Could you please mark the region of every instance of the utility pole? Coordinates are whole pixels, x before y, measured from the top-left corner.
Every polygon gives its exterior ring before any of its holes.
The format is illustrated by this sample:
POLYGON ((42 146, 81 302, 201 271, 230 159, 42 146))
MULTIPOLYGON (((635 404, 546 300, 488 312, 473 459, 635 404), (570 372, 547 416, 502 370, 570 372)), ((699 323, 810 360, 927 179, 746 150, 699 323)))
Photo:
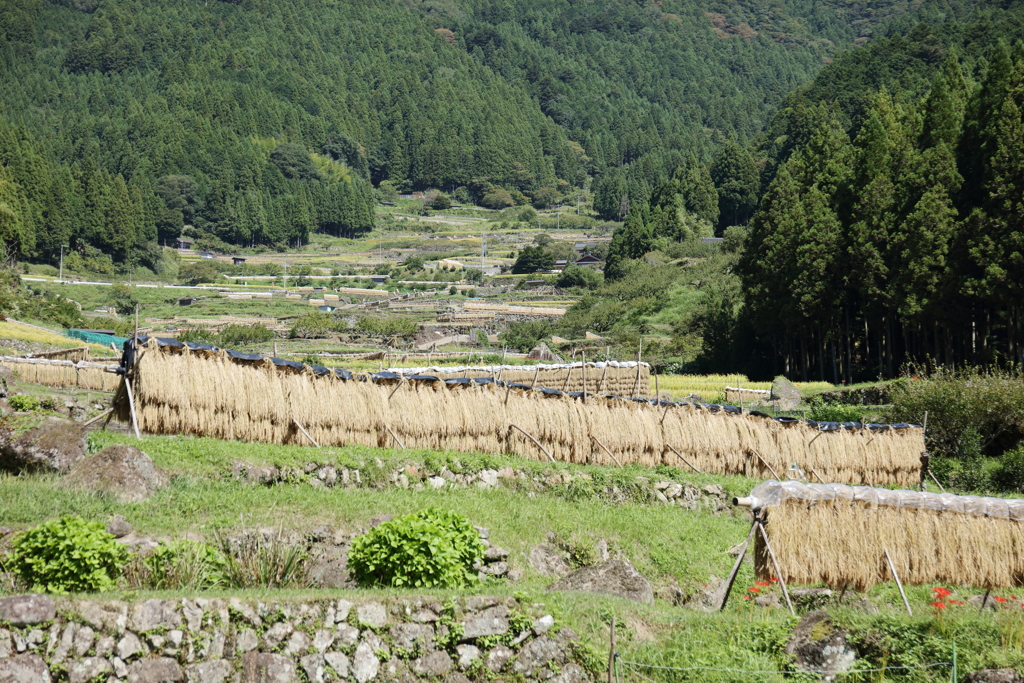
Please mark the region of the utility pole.
POLYGON ((63 252, 65 248, 69 248, 67 246, 62 244, 60 247, 60 264, 58 284, 59 283, 63 282, 63 252))
POLYGON ((283 287, 286 292, 287 290, 287 261, 284 261, 283 264, 284 273, 283 280, 283 287))
POLYGON ((560 210, 562 205, 560 203, 557 207, 557 210, 556 229, 560 229, 560 210))
POLYGON ((483 234, 482 237, 481 262, 481 274, 483 273, 483 269, 485 264, 486 242, 486 234, 483 234))

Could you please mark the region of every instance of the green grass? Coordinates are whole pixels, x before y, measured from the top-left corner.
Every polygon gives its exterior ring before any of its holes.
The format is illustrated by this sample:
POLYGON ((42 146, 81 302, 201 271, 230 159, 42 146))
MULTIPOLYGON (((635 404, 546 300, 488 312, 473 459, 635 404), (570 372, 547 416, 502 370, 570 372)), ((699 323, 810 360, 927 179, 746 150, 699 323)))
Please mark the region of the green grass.
MULTIPOLYGON (((589 474, 598 486, 614 485, 625 491, 637 476, 723 486, 730 495, 748 492, 757 482, 739 477, 700 476, 674 469, 615 468, 544 463, 488 454, 346 447, 320 449, 218 441, 213 438, 147 437, 138 445, 172 475, 170 486, 145 503, 120 504, 102 496, 68 490, 55 475, 0 476, 0 524, 23 530, 46 519, 72 514, 100 520, 121 513, 143 535, 170 538, 191 534, 212 538, 217 530, 260 526, 307 531, 318 525, 357 531, 380 513, 399 515, 433 505, 458 510, 476 524, 489 528, 491 541, 511 551, 510 564, 525 571, 524 579, 513 584, 497 582, 474 589, 429 592, 434 597, 479 593, 515 595, 554 614, 558 625, 571 627, 582 640, 581 656, 597 670, 606 667, 610 619, 616 617, 617 649, 623 662, 641 662, 673 668, 635 670, 624 664, 620 668, 621 682, 746 681, 765 683, 794 679, 791 662, 782 649, 796 621, 783 607, 759 608, 741 598, 754 579, 750 562, 743 564, 729 606, 724 612, 706 613, 684 610, 661 598, 647 606, 608 596, 546 591, 552 580, 528 569, 528 551, 554 533, 562 545, 586 550, 604 539, 613 554, 630 560, 660 591, 679 586, 685 594, 697 591, 711 576, 726 577, 734 558, 725 551, 745 537, 749 522, 744 513, 713 514, 631 500, 615 505, 586 488, 552 487, 532 493, 517 488, 422 490, 372 487, 395 469, 409 463, 435 470, 446 467, 456 472, 510 466, 538 475, 568 472, 589 474), (294 468, 313 462, 360 468, 369 487, 320 489, 299 481, 271 486, 250 486, 228 476, 234 461, 294 468), (711 671, 692 667, 764 672, 711 671)), ((895 585, 883 584, 868 592, 880 614, 866 614, 845 603, 827 605, 838 627, 846 630, 863 657, 861 668, 912 666, 947 661, 955 639, 963 672, 989 666, 1024 666, 1024 610, 979 613, 975 607, 952 608, 939 619, 929 610, 930 586, 906 587, 916 616, 906 617, 895 585)), ((339 590, 252 590, 210 591, 208 597, 235 595, 266 601, 318 600, 338 597, 339 590)), ((852 675, 847 681, 948 681, 949 670, 941 668, 852 675)), ((342 590, 347 599, 408 599, 422 595, 418 590, 342 590)), ((195 597, 182 591, 121 591, 106 596, 133 601, 150 597, 195 597)), ((90 452, 115 443, 139 443, 124 433, 92 432, 90 452)), ((982 591, 952 587, 961 601, 982 591)))

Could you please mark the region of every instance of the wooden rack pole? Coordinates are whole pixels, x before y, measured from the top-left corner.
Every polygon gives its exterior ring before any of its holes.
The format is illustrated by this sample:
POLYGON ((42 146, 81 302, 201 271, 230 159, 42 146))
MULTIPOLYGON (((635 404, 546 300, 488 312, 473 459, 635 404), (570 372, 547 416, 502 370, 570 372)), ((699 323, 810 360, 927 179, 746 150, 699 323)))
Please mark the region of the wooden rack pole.
POLYGON ((751 525, 750 530, 746 539, 741 547, 740 552, 728 578, 725 591, 718 611, 723 611, 725 608, 741 564, 745 557, 749 544, 752 539, 757 528, 758 523, 755 519, 751 525))
POLYGON ((404 376, 400 376, 400 378, 394 389, 390 393, 388 397, 389 402, 393 396, 398 390, 404 384, 406 380, 405 380, 404 376))
POLYGON ((136 413, 135 405, 132 392, 130 379, 125 374, 125 385, 129 402, 130 411, 134 432, 138 440, 141 440, 136 413))
POLYGON ((887 548, 883 547, 883 551, 885 555, 890 571, 898 587, 902 599, 909 615, 912 616, 912 612, 902 584, 899 578, 890 555, 887 548))
POLYGON ((780 566, 774 553, 762 522, 759 518, 755 523, 759 529, 769 555, 774 567, 785 598, 789 609, 792 615, 795 616, 795 611, 792 604, 786 583, 782 572, 780 566))
POLYGON ((536 387, 539 378, 540 366, 539 359, 538 363, 535 368, 535 375, 531 387, 536 387))
POLYGON ((621 468, 622 464, 602 442, 595 436, 591 433, 590 437, 604 452, 608 454, 617 465, 617 466, 621 468))
POLYGON ((397 436, 390 426, 387 426, 386 428, 400 448, 405 449, 405 447, 401 440, 397 436))
POLYGON ((601 380, 596 391, 597 395, 603 393, 605 381, 607 374, 608 365, 608 361, 606 359, 604 368, 602 374, 601 380))
POLYGON ((616 620, 614 614, 611 619, 610 632, 610 647, 608 665, 608 683, 616 683, 614 672, 616 637, 616 620))
POLYGON ((583 387, 582 391, 583 399, 583 404, 586 405, 587 403, 587 389, 586 366, 586 362, 585 351, 581 352, 582 365, 581 369, 582 375, 582 383, 583 387))
POLYGON ((678 451, 674 447, 669 444, 665 445, 681 460, 698 474, 705 474, 697 468, 692 464, 678 451))
POLYGON ((112 413, 114 409, 110 408, 96 416, 83 423, 82 427, 87 427, 96 422, 107 416, 108 414, 112 413))
POLYGON ((510 427, 512 427, 516 429, 526 436, 535 443, 540 450, 547 456, 552 463, 557 462, 553 457, 541 443, 533 436, 520 427, 513 423, 510 423, 510 427))
POLYGON ((778 475, 768 462, 756 451, 751 451, 772 473, 776 480, 780 480, 779 479, 778 475))
POLYGON ((315 441, 298 421, 293 418, 292 421, 293 423, 299 430, 315 447, 320 448, 319 444, 315 441))

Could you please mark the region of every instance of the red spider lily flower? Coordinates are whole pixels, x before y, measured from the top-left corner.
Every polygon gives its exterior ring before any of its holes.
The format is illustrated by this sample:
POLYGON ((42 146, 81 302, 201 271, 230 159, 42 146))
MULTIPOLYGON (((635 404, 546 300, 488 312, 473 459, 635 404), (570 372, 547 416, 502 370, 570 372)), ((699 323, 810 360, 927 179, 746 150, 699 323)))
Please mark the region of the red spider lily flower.
POLYGON ((937 610, 941 610, 946 608, 947 606, 945 603, 941 602, 931 602, 930 605, 937 610))
POLYGON ((943 598, 947 597, 953 593, 949 590, 941 586, 933 588, 932 592, 939 598, 943 598))
POLYGON ((748 600, 748 601, 752 599, 751 596, 747 595, 744 595, 743 598, 744 600, 748 600))
POLYGON ((1005 603, 1007 600, 1007 598, 999 596, 993 596, 993 600, 1000 603, 1005 603))
POLYGON ((954 605, 962 605, 966 604, 962 601, 954 600, 949 600, 948 603, 954 605))
POLYGON ((771 584, 768 582, 762 581, 758 581, 754 583, 756 586, 765 587, 769 587, 771 584))
POLYGON ((779 582, 779 579, 776 577, 772 577, 770 578, 770 582, 776 583, 774 582, 779 582))
POLYGON ((750 587, 747 592, 754 593, 760 593, 762 589, 755 587, 750 587))

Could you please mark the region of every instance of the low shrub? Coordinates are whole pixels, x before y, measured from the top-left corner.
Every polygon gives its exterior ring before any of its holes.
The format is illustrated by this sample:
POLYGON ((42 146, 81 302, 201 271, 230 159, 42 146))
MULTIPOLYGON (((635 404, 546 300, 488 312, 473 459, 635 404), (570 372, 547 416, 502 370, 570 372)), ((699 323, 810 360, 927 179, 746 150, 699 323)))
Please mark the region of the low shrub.
POLYGON ((223 554, 208 544, 187 539, 182 539, 169 543, 161 544, 149 555, 142 559, 141 587, 156 589, 193 589, 202 590, 225 585, 227 581, 225 573, 227 561, 223 554))
POLYGON ((813 397, 809 402, 809 409, 807 415, 809 419, 821 422, 862 422, 865 411, 863 407, 833 403, 827 403, 819 397, 813 397))
POLYGON ((40 400, 34 397, 25 395, 13 395, 8 398, 8 402, 12 409, 18 412, 25 412, 38 410, 41 405, 40 400))
POLYGON ((476 579, 472 567, 482 560, 485 548, 477 532, 467 518, 456 512, 435 508, 427 508, 419 512, 395 518, 353 540, 348 556, 349 566, 358 582, 364 585, 425 588, 455 588, 471 585, 476 579))
POLYGON ((999 466, 991 475, 993 487, 1004 492, 1024 492, 1024 444, 1019 446, 1004 453, 1001 458, 999 466))
POLYGON ((12 544, 9 567, 29 589, 51 593, 95 592, 113 589, 128 558, 128 550, 106 531, 103 523, 87 521, 80 517, 67 517, 47 522, 18 536, 12 544))
POLYGON ((218 548, 224 559, 224 576, 226 584, 233 588, 301 588, 310 586, 310 557, 305 547, 291 544, 279 535, 267 537, 258 531, 231 538, 219 538, 218 548))

